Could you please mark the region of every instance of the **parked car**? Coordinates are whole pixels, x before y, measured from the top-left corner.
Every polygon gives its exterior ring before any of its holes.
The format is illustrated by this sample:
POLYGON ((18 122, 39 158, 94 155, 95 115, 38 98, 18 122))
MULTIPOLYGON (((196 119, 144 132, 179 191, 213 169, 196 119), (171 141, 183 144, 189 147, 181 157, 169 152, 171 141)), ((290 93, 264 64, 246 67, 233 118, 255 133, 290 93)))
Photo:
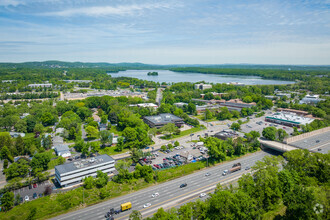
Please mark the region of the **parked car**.
POLYGON ((245 170, 250 170, 250 167, 246 167, 245 170))
POLYGON ((228 174, 228 170, 224 170, 222 174, 222 176, 226 176, 228 174))
POLYGON ((24 199, 25 201, 29 201, 29 196, 27 194, 24 199))
POLYGON ((37 184, 35 182, 33 185, 33 188, 37 188, 37 184))
POLYGON ((37 197, 37 193, 34 193, 33 195, 33 199, 36 199, 37 197))

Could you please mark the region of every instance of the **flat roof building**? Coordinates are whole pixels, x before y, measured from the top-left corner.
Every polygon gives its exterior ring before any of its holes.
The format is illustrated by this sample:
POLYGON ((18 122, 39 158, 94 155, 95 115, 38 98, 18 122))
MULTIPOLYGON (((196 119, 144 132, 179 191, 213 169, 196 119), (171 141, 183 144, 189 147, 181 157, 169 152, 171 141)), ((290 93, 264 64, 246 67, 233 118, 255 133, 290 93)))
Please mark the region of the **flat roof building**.
POLYGON ((158 105, 157 105, 153 103, 141 103, 137 104, 133 104, 128 106, 135 107, 133 106, 148 108, 156 108, 154 109, 158 108, 158 105))
POLYGON ((42 84, 29 84, 28 86, 32 88, 36 88, 41 87, 51 88, 52 86, 52 84, 50 83, 46 83, 42 84))
POLYGON ((298 129, 301 125, 305 125, 310 123, 315 119, 311 118, 300 116, 294 113, 290 113, 278 112, 270 116, 266 116, 265 121, 283 125, 293 127, 297 127, 298 129))
POLYGON ((238 134, 234 131, 227 129, 226 129, 222 131, 214 134, 213 136, 219 139, 226 140, 229 138, 233 138, 234 139, 238 137, 238 134))
POLYGON ((95 173, 99 170, 103 172, 108 174, 112 173, 115 169, 115 160, 108 155, 104 154, 104 155, 97 156, 89 159, 68 163, 61 165, 55 167, 55 178, 62 188, 70 185, 81 183, 84 178, 89 176, 96 177, 97 173, 95 173))
POLYGON ((195 83, 194 88, 197 89, 203 90, 212 88, 212 85, 210 84, 206 84, 200 83, 202 84, 196 84, 195 83))
POLYGON ((154 116, 146 116, 143 118, 144 122, 150 126, 152 128, 154 127, 159 128, 169 123, 172 123, 179 127, 180 127, 184 124, 184 120, 181 118, 169 113, 165 113, 154 116))
POLYGON ((307 95, 298 103, 303 104, 315 104, 319 102, 324 100, 325 99, 321 99, 320 100, 319 95, 307 95))

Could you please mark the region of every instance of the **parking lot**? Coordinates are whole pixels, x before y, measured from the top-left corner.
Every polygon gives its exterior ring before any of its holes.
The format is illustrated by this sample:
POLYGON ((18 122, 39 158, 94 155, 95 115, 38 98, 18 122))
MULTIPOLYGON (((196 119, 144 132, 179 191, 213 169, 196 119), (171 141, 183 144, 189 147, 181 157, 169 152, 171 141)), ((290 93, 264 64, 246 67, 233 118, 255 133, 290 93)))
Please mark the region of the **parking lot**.
POLYGON ((32 184, 31 186, 27 186, 20 189, 16 190, 13 191, 16 197, 17 193, 22 198, 23 202, 28 201, 30 201, 43 196, 43 192, 44 193, 47 186, 49 186, 53 187, 53 185, 50 180, 40 183, 36 184, 32 184), (34 199, 34 195, 36 196, 34 199), (26 200, 27 198, 29 200, 26 200), (27 197, 25 196, 29 196, 27 197), (24 198, 26 197, 26 199, 24 198))

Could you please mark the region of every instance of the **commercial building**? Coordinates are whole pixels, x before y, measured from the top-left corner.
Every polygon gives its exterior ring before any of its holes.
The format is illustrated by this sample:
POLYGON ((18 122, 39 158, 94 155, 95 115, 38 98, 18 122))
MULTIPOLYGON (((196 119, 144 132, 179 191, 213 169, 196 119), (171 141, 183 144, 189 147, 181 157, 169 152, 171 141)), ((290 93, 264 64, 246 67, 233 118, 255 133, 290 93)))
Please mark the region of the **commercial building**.
POLYGON ((277 108, 277 112, 290 113, 296 113, 294 114, 305 116, 309 114, 307 111, 298 110, 285 108, 277 108))
POLYGON ((174 103, 175 106, 179 108, 183 108, 184 105, 188 105, 188 103, 178 102, 179 103, 174 103))
POLYGON ((210 84, 206 84, 200 83, 202 84, 196 84, 195 83, 194 88, 197 89, 203 90, 212 88, 212 85, 210 84))
POLYGON ((274 123, 291 127, 295 127, 300 128, 301 125, 305 125, 310 123, 315 119, 311 118, 300 116, 294 113, 290 113, 278 112, 270 116, 266 116, 265 121, 274 123))
POLYGON ((229 129, 226 129, 222 131, 214 134, 213 136, 219 139, 226 140, 229 138, 230 138, 234 139, 238 137, 238 134, 236 132, 229 129))
POLYGON ((55 146, 54 145, 54 149, 57 155, 57 156, 61 156, 65 158, 71 157, 71 153, 68 146, 64 144, 60 144, 55 146))
POLYGON ((115 170, 115 160, 111 157, 105 154, 95 157, 91 158, 87 160, 83 160, 75 162, 63 164, 64 165, 55 166, 55 178, 61 187, 65 187, 71 185, 80 183, 84 178, 89 176, 96 177, 97 173, 95 173, 99 170, 105 173, 109 174, 115 170))
POLYGON ((325 99, 321 99, 320 100, 319 95, 307 95, 298 103, 303 104, 317 104, 319 102, 324 100, 325 99))
POLYGON ((29 84, 28 86, 32 88, 36 88, 41 87, 51 88, 52 86, 52 84, 50 83, 47 83, 43 84, 29 84))
POLYGON ((144 122, 150 126, 151 128, 156 127, 156 128, 160 128, 169 123, 174 123, 177 127, 181 127, 184 123, 184 121, 183 119, 172 114, 167 113, 163 113, 156 116, 147 116, 143 118, 144 122))
POLYGON ((62 80, 67 83, 73 83, 71 82, 78 83, 92 83, 92 80, 62 80))
POLYGON ((245 84, 244 83, 234 82, 225 83, 228 85, 241 86, 245 86, 245 84))
POLYGON ((133 106, 148 108, 154 108, 154 109, 158 108, 158 105, 157 105, 153 103, 141 103, 137 104, 133 104, 128 106, 135 107, 133 106))

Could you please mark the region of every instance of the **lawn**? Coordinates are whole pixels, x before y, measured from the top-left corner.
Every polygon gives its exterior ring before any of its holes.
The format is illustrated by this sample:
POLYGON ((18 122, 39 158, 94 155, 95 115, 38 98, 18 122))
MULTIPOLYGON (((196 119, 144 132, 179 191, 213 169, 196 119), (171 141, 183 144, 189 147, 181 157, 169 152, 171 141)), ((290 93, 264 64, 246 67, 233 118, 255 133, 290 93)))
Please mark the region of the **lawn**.
POLYGON ((205 127, 203 126, 199 126, 201 127, 196 127, 180 132, 181 133, 177 135, 167 136, 162 136, 161 139, 163 139, 168 140, 177 138, 191 134, 195 132, 197 132, 205 129, 205 127))
POLYGON ((120 130, 119 132, 116 126, 111 126, 110 132, 116 134, 114 135, 122 136, 122 132, 120 130))
POLYGON ((102 146, 98 153, 100 154, 104 154, 113 155, 124 153, 128 151, 130 149, 123 149, 123 151, 117 151, 115 146, 110 146, 112 147, 106 147, 102 148, 102 146))

